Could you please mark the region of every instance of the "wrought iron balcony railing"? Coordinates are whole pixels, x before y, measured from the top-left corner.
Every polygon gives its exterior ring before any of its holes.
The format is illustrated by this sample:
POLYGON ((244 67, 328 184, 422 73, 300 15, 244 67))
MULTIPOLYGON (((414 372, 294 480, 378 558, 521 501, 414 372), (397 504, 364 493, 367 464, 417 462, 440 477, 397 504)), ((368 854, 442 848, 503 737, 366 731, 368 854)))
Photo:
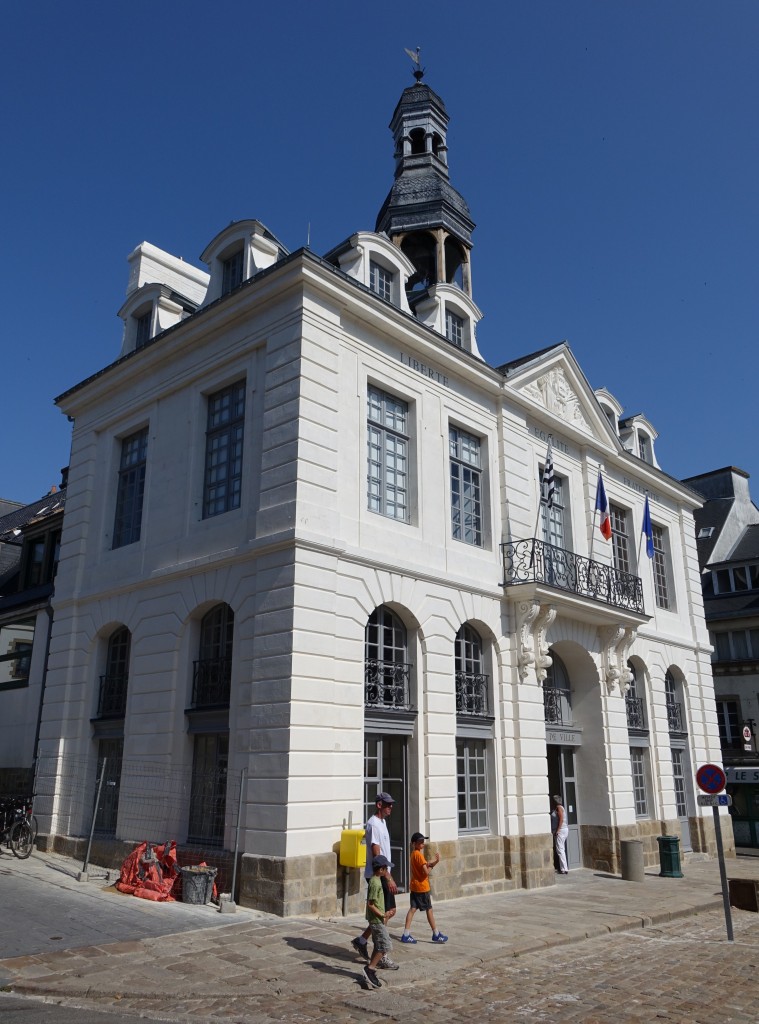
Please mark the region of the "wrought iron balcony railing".
POLYGON ((194 661, 192 701, 192 706, 196 708, 229 705, 231 682, 231 659, 225 658, 212 659, 194 661))
POLYGON ((552 725, 562 725, 569 726, 573 724, 571 709, 571 691, 563 688, 544 685, 543 690, 545 723, 552 725))
POLYGON ((98 717, 125 717, 128 680, 128 674, 108 674, 100 676, 98 711, 98 717))
POLYGON ((484 716, 488 715, 488 687, 489 675, 478 673, 457 672, 455 677, 456 695, 456 710, 458 714, 484 716))
POLYGON ((641 730, 646 728, 645 722, 644 705, 643 698, 626 695, 625 697, 627 720, 628 729, 637 729, 641 730))
POLYGON ((388 708, 406 710, 410 710, 410 664, 371 659, 365 661, 365 706, 375 708, 388 708))
POLYGON ((680 703, 667 699, 666 703, 668 723, 669 733, 677 733, 683 731, 683 726, 682 707, 680 703))
POLYGON ((629 573, 622 572, 607 564, 597 562, 537 539, 531 538, 501 544, 504 575, 504 586, 532 583, 542 583, 557 589, 570 592, 642 615, 644 611, 642 583, 640 578, 629 573))

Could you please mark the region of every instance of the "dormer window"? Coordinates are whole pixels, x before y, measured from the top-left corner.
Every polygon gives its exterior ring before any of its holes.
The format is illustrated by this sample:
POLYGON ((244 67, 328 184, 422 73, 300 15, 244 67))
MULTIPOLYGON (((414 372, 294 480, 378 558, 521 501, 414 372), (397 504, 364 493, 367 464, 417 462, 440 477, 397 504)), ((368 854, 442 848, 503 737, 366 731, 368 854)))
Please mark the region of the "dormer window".
POLYGON ((228 294, 241 284, 243 279, 244 259, 244 252, 242 248, 230 256, 222 261, 222 295, 228 294))
POLYGON ((152 308, 147 312, 134 318, 136 327, 135 340, 135 349, 140 349, 145 346, 150 339, 151 335, 152 313, 152 308))
POLYGON ((370 286, 371 290, 384 299, 390 301, 392 293, 392 284, 393 276, 391 272, 373 260, 370 263, 370 286))
POLYGON ((447 340, 459 347, 463 347, 465 324, 465 320, 449 309, 446 309, 446 319, 445 323, 447 340))
POLYGON ((641 460, 648 463, 651 463, 650 444, 650 439, 645 434, 639 433, 638 436, 638 455, 641 460))

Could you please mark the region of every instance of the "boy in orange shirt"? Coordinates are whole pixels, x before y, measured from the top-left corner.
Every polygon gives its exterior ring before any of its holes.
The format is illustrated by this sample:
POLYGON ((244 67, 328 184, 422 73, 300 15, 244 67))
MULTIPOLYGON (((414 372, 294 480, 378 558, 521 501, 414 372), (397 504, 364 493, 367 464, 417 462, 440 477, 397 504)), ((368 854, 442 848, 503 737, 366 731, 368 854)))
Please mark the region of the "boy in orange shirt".
POLYGON ((448 936, 442 934, 437 928, 432 907, 429 876, 431 870, 439 863, 440 857, 439 852, 433 860, 426 860, 423 850, 427 838, 417 831, 411 838, 412 853, 410 859, 411 874, 410 891, 410 908, 406 917, 403 935, 401 941, 407 944, 416 944, 417 940, 410 934, 410 926, 416 910, 424 910, 432 930, 432 942, 437 943, 444 943, 448 941, 448 936))

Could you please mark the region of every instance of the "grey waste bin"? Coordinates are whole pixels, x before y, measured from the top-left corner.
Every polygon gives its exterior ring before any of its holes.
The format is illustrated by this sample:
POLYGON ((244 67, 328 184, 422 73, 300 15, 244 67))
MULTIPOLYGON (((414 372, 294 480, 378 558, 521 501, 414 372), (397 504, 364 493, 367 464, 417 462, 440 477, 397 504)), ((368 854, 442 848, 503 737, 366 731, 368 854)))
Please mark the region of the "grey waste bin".
POLYGON ((621 869, 622 879, 642 883, 644 879, 644 869, 643 842, 639 840, 622 840, 621 845, 621 869))
POLYGON ((209 903, 212 895, 214 882, 217 872, 216 868, 195 866, 180 868, 182 880, 182 902, 191 904, 204 905, 209 903))
POLYGON ((660 877, 670 877, 679 878, 683 877, 680 864, 679 837, 675 836, 664 835, 656 837, 659 845, 660 867, 660 877))

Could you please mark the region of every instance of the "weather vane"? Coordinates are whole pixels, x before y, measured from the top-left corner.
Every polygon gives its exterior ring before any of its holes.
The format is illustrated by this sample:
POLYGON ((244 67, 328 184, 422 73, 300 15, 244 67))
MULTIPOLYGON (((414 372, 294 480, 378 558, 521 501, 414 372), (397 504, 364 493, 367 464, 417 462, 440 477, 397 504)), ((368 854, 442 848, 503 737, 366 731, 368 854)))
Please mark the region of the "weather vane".
POLYGON ((414 69, 413 74, 417 82, 420 83, 426 70, 421 67, 421 57, 420 59, 421 48, 417 46, 416 51, 414 51, 404 47, 405 52, 410 58, 415 66, 414 69))

